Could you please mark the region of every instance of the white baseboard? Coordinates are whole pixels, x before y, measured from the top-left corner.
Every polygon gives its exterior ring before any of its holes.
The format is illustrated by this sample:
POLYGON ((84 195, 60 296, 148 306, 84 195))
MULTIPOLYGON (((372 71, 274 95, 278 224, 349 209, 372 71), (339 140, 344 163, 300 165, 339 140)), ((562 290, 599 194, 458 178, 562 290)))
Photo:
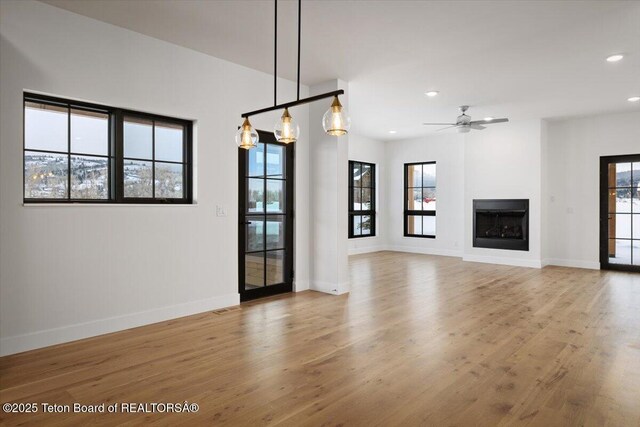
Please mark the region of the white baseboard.
POLYGON ((316 291, 336 295, 341 295, 349 292, 349 282, 338 284, 328 282, 318 281, 312 281, 309 289, 316 291))
POLYGON ((544 265, 548 265, 557 266, 577 268, 589 269, 600 270, 600 263, 598 262, 579 260, 557 259, 545 259, 543 262, 544 265))
POLYGON ((458 258, 462 257, 462 251, 456 250, 434 248, 416 247, 410 246, 394 245, 390 245, 385 248, 380 250, 386 250, 400 252, 414 253, 432 255, 445 256, 458 257, 458 258))
POLYGON ((294 279, 294 292, 300 292, 311 289, 310 288, 309 283, 308 281, 295 281, 294 279))
POLYGON ((35 349, 119 331, 186 316, 236 305, 240 303, 239 294, 235 293, 206 299, 119 316, 101 319, 84 323, 71 325, 15 336, 7 337, 0 339, 0 356, 8 355, 35 349))
POLYGON ((351 255, 355 255, 367 253, 377 252, 381 251, 386 250, 386 247, 381 245, 376 245, 378 246, 365 247, 361 247, 353 248, 349 249, 348 254, 351 255))
POLYGON ((533 260, 513 258, 503 257, 490 256, 478 255, 463 255, 463 261, 470 262, 474 262, 504 265, 525 267, 534 268, 542 268, 542 264, 541 260, 533 260))

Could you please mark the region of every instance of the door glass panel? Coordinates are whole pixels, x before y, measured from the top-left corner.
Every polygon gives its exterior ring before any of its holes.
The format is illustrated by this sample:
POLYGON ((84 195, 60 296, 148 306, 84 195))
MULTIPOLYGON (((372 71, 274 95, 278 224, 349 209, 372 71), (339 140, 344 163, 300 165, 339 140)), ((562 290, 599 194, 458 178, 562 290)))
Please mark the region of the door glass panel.
POLYGON ((631 187, 631 163, 616 163, 615 166, 616 180, 615 178, 616 187, 631 187))
POLYGON ((635 191, 635 195, 638 196, 638 191, 640 191, 640 162, 636 162, 632 164, 632 187, 633 187, 635 191))
POLYGON ((640 214, 633 214, 632 217, 632 238, 635 239, 640 239, 640 214))
POLYGON ((609 189, 609 213, 630 213, 632 204, 631 195, 631 191, 627 188, 621 189, 609 189))
POLYGON ((267 200, 266 211, 270 213, 275 212, 281 213, 284 212, 284 181, 280 180, 267 180, 267 200))
POLYGON ((632 243, 633 243, 632 262, 633 265, 640 265, 640 240, 633 240, 632 243))
POLYGON ((255 177, 260 177, 264 176, 264 171, 265 167, 264 162, 264 143, 258 143, 256 148, 250 149, 247 154, 248 158, 248 176, 255 177))
POLYGON ((615 264, 631 264, 631 248, 632 240, 615 240, 612 246, 615 248, 615 252, 609 254, 609 262, 615 264))
POLYGON ((424 188, 423 191, 423 205, 422 205, 424 210, 436 210, 436 189, 434 188, 424 188))
POLYGON ((269 215, 266 222, 267 226, 267 249, 276 249, 285 248, 285 220, 284 216, 271 216, 269 215))
POLYGON ((616 214, 614 219, 615 221, 615 237, 619 239, 624 238, 631 239, 631 214, 616 214))
POLYGON ((264 250, 264 221, 263 217, 247 217, 247 222, 250 224, 246 224, 246 250, 250 252, 264 250))
POLYGON ((264 179, 248 178, 247 199, 247 211, 251 213, 264 212, 264 179))
POLYGON ((152 121, 144 119, 132 118, 125 118, 124 125, 124 157, 129 158, 147 159, 152 161, 153 151, 153 137, 152 132, 153 126, 152 121))
POLYGON ((247 290, 259 288, 264 286, 264 252, 259 252, 254 254, 245 254, 245 289, 247 290))
POLYGON ((410 215, 408 216, 407 225, 408 228, 407 233, 409 234, 422 235, 422 216, 416 215, 410 215))
POLYGON ((284 178, 285 168, 285 147, 271 144, 267 144, 266 162, 267 176, 273 178, 284 178))
POLYGON ((266 269, 267 273, 266 280, 266 285, 270 285, 279 284, 285 282, 284 272, 284 268, 285 250, 279 250, 277 251, 272 251, 266 252, 266 269))

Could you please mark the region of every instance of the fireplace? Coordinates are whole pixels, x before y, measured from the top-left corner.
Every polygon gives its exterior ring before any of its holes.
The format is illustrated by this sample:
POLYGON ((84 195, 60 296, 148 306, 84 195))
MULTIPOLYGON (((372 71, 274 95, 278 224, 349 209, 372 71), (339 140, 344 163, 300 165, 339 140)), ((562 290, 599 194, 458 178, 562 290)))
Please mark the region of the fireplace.
POLYGON ((528 219, 529 207, 529 199, 482 199, 473 201, 473 247, 485 248, 529 251, 529 223, 528 219))

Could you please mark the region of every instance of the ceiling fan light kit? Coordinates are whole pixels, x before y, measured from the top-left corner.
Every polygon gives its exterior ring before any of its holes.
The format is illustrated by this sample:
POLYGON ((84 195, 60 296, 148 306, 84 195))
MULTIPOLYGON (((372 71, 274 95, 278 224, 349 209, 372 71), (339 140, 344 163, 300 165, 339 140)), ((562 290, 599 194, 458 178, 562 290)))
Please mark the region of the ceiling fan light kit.
POLYGON ((288 108, 305 104, 332 97, 334 98, 332 104, 323 117, 322 123, 324 131, 330 136, 340 136, 348 133, 351 125, 351 119, 337 97, 344 94, 344 90, 338 90, 300 99, 300 65, 301 31, 301 0, 298 0, 298 41, 297 64, 297 95, 296 100, 282 104, 277 104, 277 0, 274 1, 274 105, 242 114, 244 122, 236 134, 236 143, 240 148, 249 149, 257 146, 258 135, 249 122, 248 117, 276 110, 285 109, 280 119, 274 126, 274 136, 278 141, 286 144, 296 142, 300 131, 298 124, 290 114, 288 108))
POLYGON ((437 130, 440 131, 452 128, 456 128, 458 133, 467 133, 472 130, 482 130, 486 128, 485 125, 508 122, 508 118, 502 118, 496 119, 492 117, 487 117, 482 120, 472 121, 470 116, 465 114, 469 107, 467 104, 459 107, 461 115, 457 117, 456 123, 423 123, 423 125, 427 125, 448 126, 437 130))

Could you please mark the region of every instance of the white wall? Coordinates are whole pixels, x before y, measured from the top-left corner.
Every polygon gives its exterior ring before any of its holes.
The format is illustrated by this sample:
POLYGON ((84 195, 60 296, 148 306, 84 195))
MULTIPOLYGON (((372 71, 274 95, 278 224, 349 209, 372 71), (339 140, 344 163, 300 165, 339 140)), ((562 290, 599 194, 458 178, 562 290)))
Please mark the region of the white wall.
POLYGON ((545 192, 548 198, 548 211, 547 215, 549 242, 547 263, 561 265, 599 269, 599 157, 604 156, 640 153, 640 111, 636 110, 632 112, 596 116, 548 122, 548 171, 549 175, 545 192))
MULTIPOLYGON (((1 1, 0 90, 0 241, 0 353, 6 354, 238 303, 237 250, 237 149, 232 140, 242 112, 272 103, 272 76, 33 1, 1 1), (23 89, 197 121, 195 133, 197 206, 22 206, 22 99, 23 89), (216 204, 227 207, 228 217, 216 217, 216 204)), ((297 169, 296 285, 299 290, 309 286, 309 190, 308 106, 292 109, 303 130, 296 149, 297 169)), ((257 128, 270 129, 279 112, 254 118, 257 128)), ((281 81, 280 100, 294 97, 294 83, 281 81)))
POLYGON ((385 143, 381 141, 371 139, 360 135, 349 134, 349 160, 376 164, 376 236, 349 239, 349 254, 355 254, 373 252, 386 249, 387 239, 386 241, 387 209, 388 201, 385 189, 386 185, 386 174, 385 143))
POLYGON ((385 142, 386 200, 381 203, 381 207, 387 220, 384 225, 387 246, 391 250, 457 256, 461 256, 463 247, 464 169, 464 148, 463 137, 458 134, 448 134, 444 135, 433 135, 407 140, 385 142), (436 239, 404 237, 403 227, 404 197, 404 163, 436 161, 437 186, 436 239))
POLYGON ((527 120, 491 125, 481 131, 472 131, 465 136, 465 198, 464 202, 465 222, 465 246, 463 259, 470 261, 501 263, 534 267, 541 267, 541 151, 541 120, 527 120), (529 199, 529 251, 516 251, 480 248, 474 248, 472 242, 473 217, 472 204, 474 199, 529 199))

